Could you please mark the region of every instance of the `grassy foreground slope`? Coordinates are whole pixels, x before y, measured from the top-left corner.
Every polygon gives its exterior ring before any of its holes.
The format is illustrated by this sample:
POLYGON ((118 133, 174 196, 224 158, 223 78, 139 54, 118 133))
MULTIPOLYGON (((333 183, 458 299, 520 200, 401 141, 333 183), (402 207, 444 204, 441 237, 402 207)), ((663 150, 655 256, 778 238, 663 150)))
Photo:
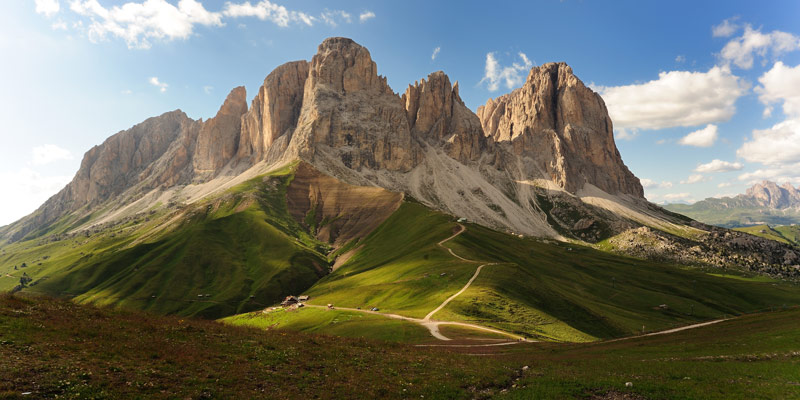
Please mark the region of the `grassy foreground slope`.
POLYGON ((800 309, 745 316, 713 325, 665 335, 584 344, 536 343, 488 348, 463 348, 451 350, 318 335, 230 327, 210 321, 80 305, 63 300, 0 295, 0 377, 0 398, 344 398, 415 398, 438 399, 478 398, 549 399, 582 398, 611 399, 715 399, 798 398, 800 380, 800 331, 797 327, 800 309))
POLYGON ((286 211, 286 188, 292 178, 292 168, 250 180, 213 199, 126 225, 115 225, 88 235, 79 234, 60 238, 37 239, 4 247, 0 259, 1 289, 11 289, 25 273, 32 281, 23 291, 71 297, 80 302, 125 306, 157 312, 215 318, 264 307, 277 301, 283 296, 303 291, 328 272, 325 245, 314 239, 286 211))
MULTIPOLYGON (((654 331, 786 304, 800 304, 800 288, 790 283, 712 275, 723 270, 704 271, 624 257, 577 245, 517 237, 468 223, 466 232, 443 244, 459 255, 470 260, 498 263, 485 266, 478 277, 466 291, 432 317, 437 320, 470 322, 546 340, 580 342, 631 335, 643 331, 654 331)), ((312 304, 332 304, 343 307, 378 308, 383 312, 421 318, 463 287, 474 273, 478 264, 458 259, 436 244, 452 235, 457 226, 450 217, 430 210, 416 203, 406 202, 372 234, 354 247, 359 249, 349 261, 308 290, 312 304)), ((339 329, 322 319, 318 325, 294 323, 291 318, 307 318, 302 311, 275 319, 271 316, 255 315, 247 317, 250 323, 260 318, 272 321, 259 323, 263 326, 324 332, 328 329, 339 329)))

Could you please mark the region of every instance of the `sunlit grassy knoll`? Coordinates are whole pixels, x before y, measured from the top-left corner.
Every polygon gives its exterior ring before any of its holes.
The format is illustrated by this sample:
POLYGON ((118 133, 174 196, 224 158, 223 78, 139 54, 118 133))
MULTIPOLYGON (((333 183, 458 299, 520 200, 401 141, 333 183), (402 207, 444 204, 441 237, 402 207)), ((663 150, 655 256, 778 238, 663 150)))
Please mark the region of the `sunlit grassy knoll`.
POLYGON ((377 307, 383 312, 397 312, 403 315, 421 318, 462 287, 474 272, 475 265, 458 260, 435 244, 450 236, 456 226, 449 216, 431 211, 423 206, 412 202, 406 202, 376 230, 358 244, 362 248, 344 265, 331 274, 323 278, 308 291, 314 304, 332 304, 344 307, 377 307))
POLYGON ((800 330, 797 325, 800 309, 796 308, 778 312, 750 315, 708 326, 664 335, 638 338, 614 342, 602 342, 586 344, 544 344, 523 348, 507 347, 508 361, 530 366, 518 383, 519 390, 510 392, 500 398, 526 399, 530 398, 545 399, 615 396, 607 398, 688 399, 781 399, 797 398, 800 393, 800 330), (625 382, 631 382, 633 387, 626 387, 625 382))
POLYGON ((304 307, 297 309, 289 310, 281 308, 265 313, 260 311, 232 316, 219 320, 224 323, 237 326, 247 326, 265 329, 285 329, 294 331, 320 333, 346 337, 359 337, 410 343, 429 341, 431 337, 427 329, 415 323, 371 314, 348 311, 323 309, 311 307, 304 307))

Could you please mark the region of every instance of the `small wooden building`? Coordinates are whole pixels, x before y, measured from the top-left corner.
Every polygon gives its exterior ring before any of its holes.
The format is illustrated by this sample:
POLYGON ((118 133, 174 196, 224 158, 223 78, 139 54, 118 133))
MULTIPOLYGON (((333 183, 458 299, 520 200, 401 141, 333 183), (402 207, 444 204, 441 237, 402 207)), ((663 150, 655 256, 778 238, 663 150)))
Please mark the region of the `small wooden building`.
POLYGON ((281 302, 282 307, 283 306, 287 306, 292 305, 298 303, 298 298, 294 296, 287 296, 284 301, 281 302))

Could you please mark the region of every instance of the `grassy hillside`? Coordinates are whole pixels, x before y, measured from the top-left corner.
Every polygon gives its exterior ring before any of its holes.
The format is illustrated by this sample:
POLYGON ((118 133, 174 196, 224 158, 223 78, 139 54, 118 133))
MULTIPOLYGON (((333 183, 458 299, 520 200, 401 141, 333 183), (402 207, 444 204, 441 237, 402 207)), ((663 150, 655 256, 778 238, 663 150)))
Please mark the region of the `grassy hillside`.
POLYGON ((753 204, 744 203, 736 199, 727 198, 719 199, 711 198, 690 205, 684 204, 669 204, 662 206, 667 210, 678 213, 708 224, 731 228, 743 227, 762 224, 777 225, 789 225, 800 222, 800 213, 794 210, 778 210, 770 209, 753 204))
POLYGON ((333 398, 406 398, 455 399, 465 398, 555 399, 574 398, 625 399, 694 398, 712 399, 797 398, 800 332, 797 328, 800 308, 747 316, 673 334, 583 344, 535 343, 498 347, 424 348, 378 341, 225 326, 211 321, 157 316, 146 313, 78 305, 68 301, 0 295, 0 377, 0 398, 333 398))
POLYGON ((328 272, 327 246, 310 236, 289 214, 286 208, 286 187, 292 179, 292 170, 287 168, 272 174, 253 179, 203 203, 94 230, 90 233, 30 240, 4 247, 0 256, 0 289, 10 290, 24 274, 32 280, 23 291, 74 297, 76 301, 107 305, 119 305, 159 312, 215 318, 265 307, 286 295, 302 292, 328 272))
POLYGON ((778 226, 772 227, 765 224, 752 226, 736 228, 735 230, 748 233, 757 236, 796 246, 800 246, 800 226, 793 225, 785 226, 778 226))
MULTIPOLYGON (((499 264, 486 266, 471 287, 435 315, 434 319, 471 322, 546 340, 567 341, 585 341, 629 335, 637 332, 659 330, 783 304, 800 304, 800 287, 768 279, 755 279, 719 269, 704 271, 622 257, 582 246, 519 238, 469 223, 466 232, 444 244, 457 254, 468 259, 499 264)), ((450 217, 431 211, 416 203, 404 203, 398 211, 359 245, 360 250, 345 264, 309 289, 312 304, 333 304, 343 307, 379 308, 383 312, 421 318, 463 287, 479 265, 457 259, 436 243, 451 236, 457 226, 450 217)), ((268 324, 275 327, 297 328, 290 314, 268 324)), ((319 326, 303 325, 301 330, 326 331, 326 323, 321 320, 319 326)))

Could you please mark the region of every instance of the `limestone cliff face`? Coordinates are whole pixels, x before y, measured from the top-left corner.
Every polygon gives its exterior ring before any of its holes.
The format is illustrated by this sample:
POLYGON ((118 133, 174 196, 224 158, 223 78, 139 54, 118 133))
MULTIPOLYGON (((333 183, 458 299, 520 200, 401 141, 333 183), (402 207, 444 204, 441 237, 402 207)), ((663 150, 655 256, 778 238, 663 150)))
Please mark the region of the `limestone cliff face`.
POLYGON ((443 147, 447 154, 452 158, 463 162, 474 161, 480 157, 481 151, 487 147, 487 142, 477 116, 467 108, 461 99, 458 92, 458 84, 452 87, 449 78, 444 72, 438 71, 429 75, 427 79, 409 86, 402 98, 413 136, 443 147))
POLYGON ((303 101, 305 83, 308 76, 308 61, 295 61, 280 66, 268 75, 253 101, 249 111, 242 117, 242 126, 237 157, 248 164, 265 159, 271 146, 279 137, 291 135, 297 123, 303 101))
POLYGON ((643 189, 639 181, 624 164, 614 143, 612 123, 602 98, 582 83, 565 63, 549 63, 532 68, 524 85, 510 93, 489 101, 477 111, 485 133, 497 143, 505 143, 513 154, 534 160, 534 168, 544 172, 554 182, 573 194, 588 182, 611 194, 622 193, 643 198, 643 189))
POLYGON ((416 155, 403 102, 388 86, 384 77, 378 76, 377 69, 367 49, 347 38, 328 38, 320 45, 309 66, 309 74, 304 86, 303 103, 296 129, 287 150, 303 159, 313 163, 320 151, 327 157, 338 158, 347 168, 358 169, 365 168, 395 171, 408 171, 415 166, 416 155))
POLYGON ((230 92, 223 104, 214 118, 210 119, 203 124, 198 135, 193 157, 193 165, 195 174, 202 175, 210 175, 222 168, 236 155, 238 149, 243 116, 247 110, 246 91, 244 87, 237 87, 230 92))

